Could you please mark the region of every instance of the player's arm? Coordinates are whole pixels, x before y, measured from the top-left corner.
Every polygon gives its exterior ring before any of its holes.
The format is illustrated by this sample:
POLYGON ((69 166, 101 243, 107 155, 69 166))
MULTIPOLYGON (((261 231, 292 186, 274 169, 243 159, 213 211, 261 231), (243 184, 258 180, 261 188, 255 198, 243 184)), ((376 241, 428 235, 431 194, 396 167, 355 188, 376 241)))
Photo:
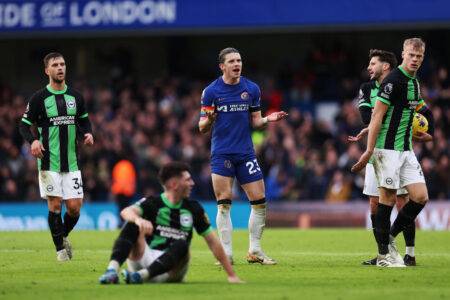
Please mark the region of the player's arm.
POLYGON ((269 122, 275 122, 284 119, 288 115, 287 113, 283 111, 271 113, 271 114, 263 118, 260 110, 257 111, 255 111, 251 112, 251 117, 252 127, 256 129, 264 129, 269 122))
POLYGON ((230 262, 228 259, 220 242, 213 231, 208 216, 205 212, 202 206, 197 202, 192 202, 193 222, 194 227, 197 233, 204 238, 209 248, 218 261, 222 264, 228 276, 228 281, 231 283, 237 283, 241 282, 234 272, 230 262))
POLYGON ((358 108, 360 113, 361 119, 364 125, 369 125, 371 119, 372 111, 372 106, 370 98, 370 85, 366 83, 365 83, 361 85, 358 98, 358 108))
MULTIPOLYGON (((360 88, 358 98, 358 107, 360 114, 362 123, 367 126, 369 125, 372 113, 372 106, 370 98, 370 87, 367 83, 363 83, 360 88)), ((349 136, 348 141, 352 142, 356 142, 363 138, 368 132, 368 128, 366 127, 361 130, 356 136, 349 136)))
POLYGON ((229 260, 226 255, 224 250, 219 240, 213 231, 210 232, 203 236, 209 248, 217 260, 220 262, 228 276, 228 281, 231 283, 243 283, 235 273, 229 260))
POLYGON ((85 108, 85 102, 83 97, 79 94, 76 99, 77 103, 77 114, 76 119, 79 130, 84 137, 84 144, 87 145, 92 145, 94 144, 94 140, 92 132, 92 127, 91 122, 90 122, 88 113, 85 108))
POLYGON ((251 90, 252 100, 250 105, 249 110, 251 114, 251 124, 253 128, 258 129, 263 129, 267 126, 268 122, 275 122, 284 119, 288 114, 283 111, 271 113, 271 114, 265 117, 262 117, 261 110, 261 91, 257 85, 251 85, 251 90))
POLYGON ((428 123, 428 131, 425 133, 419 133, 415 135, 412 137, 415 142, 426 142, 431 141, 433 140, 434 130, 434 119, 432 111, 428 107, 423 99, 422 98, 417 107, 415 111, 421 114, 427 119, 428 123))
POLYGON ((362 155, 359 160, 351 169, 352 172, 358 172, 362 170, 366 165, 370 159, 373 153, 375 146, 377 137, 379 133, 382 123, 383 118, 387 111, 389 106, 389 102, 381 98, 378 98, 382 101, 378 100, 376 102, 368 128, 369 129, 368 134, 367 149, 362 155))
POLYGON ((214 95, 213 88, 208 87, 203 90, 201 97, 201 104, 200 119, 198 124, 199 130, 202 134, 208 133, 211 129, 215 121, 217 116, 217 112, 215 110, 214 99, 214 95))
POLYGON ((150 201, 144 198, 136 204, 127 207, 120 212, 121 217, 126 221, 132 223, 136 224, 139 228, 140 232, 144 232, 147 235, 151 235, 153 231, 153 226, 151 222, 142 217, 144 212, 145 207, 143 206, 143 202, 148 201, 150 201))
POLYGON ((214 122, 218 114, 214 111, 214 107, 210 106, 202 106, 200 119, 198 124, 199 128, 199 131, 203 134, 208 133, 211 129, 214 122))
POLYGON ((37 96, 35 93, 31 98, 24 113, 19 126, 19 131, 21 135, 31 146, 31 153, 34 157, 39 158, 43 158, 43 153, 41 152, 45 150, 42 144, 34 134, 31 130, 31 128, 36 121, 38 116, 39 110, 37 96))

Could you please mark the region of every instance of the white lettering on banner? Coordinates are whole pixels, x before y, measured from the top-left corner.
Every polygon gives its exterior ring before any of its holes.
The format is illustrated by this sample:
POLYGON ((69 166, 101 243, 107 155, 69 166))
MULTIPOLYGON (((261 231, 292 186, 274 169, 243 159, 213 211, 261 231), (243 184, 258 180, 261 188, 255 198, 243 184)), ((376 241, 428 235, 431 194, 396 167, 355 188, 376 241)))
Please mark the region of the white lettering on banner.
POLYGON ((176 18, 176 1, 161 1, 145 0, 143 1, 104 2, 96 1, 92 1, 88 2, 83 6, 76 2, 71 3, 70 8, 70 25, 75 26, 94 26, 115 24, 124 25, 129 25, 137 22, 146 25, 154 23, 173 23, 176 18))
POLYGON ((51 2, 45 2, 41 7, 40 11, 41 21, 41 25, 44 27, 60 27, 65 25, 64 13, 66 8, 66 6, 64 2, 59 2, 55 3, 51 2))
MULTIPOLYGON (((418 215, 417 220, 417 224, 419 229, 426 230, 439 230, 437 231, 446 230, 450 230, 450 209, 446 208, 438 208, 435 207, 431 208, 426 208, 418 215)), ((370 216, 370 211, 368 211, 366 215, 366 228, 371 230, 372 226, 370 216)), ((395 207, 394 208, 391 215, 391 224, 394 222, 397 215, 397 211, 395 207)))
POLYGON ((48 222, 46 217, 40 216, 33 217, 29 216, 19 216, 3 217, 0 213, 0 231, 4 231, 27 230, 48 230, 48 222))
MULTIPOLYGON (((26 215, 24 216, 15 215, 11 216, 4 216, 0 213, 0 231, 18 231, 41 230, 48 230, 48 222, 47 217, 43 215, 33 216, 26 215)), ((91 230, 95 229, 104 230, 116 230, 119 222, 118 216, 112 212, 108 211, 104 211, 98 215, 97 222, 97 228, 93 217, 85 213, 81 213, 80 218, 75 229, 80 230, 91 230)))
POLYGON ((20 4, 12 3, 8 3, 6 4, 0 4, 0 28, 3 27, 9 28, 18 27, 31 27, 35 25, 35 13, 34 15, 35 7, 35 3, 24 3, 20 4))
POLYGON ((444 209, 440 210, 436 209, 424 210, 418 217, 418 222, 421 229, 428 230, 445 230, 450 229, 449 219, 450 213, 450 209, 444 209))
POLYGON ((113 212, 103 212, 99 215, 97 223, 97 228, 100 230, 113 230, 117 229, 119 221, 117 215, 112 213, 113 212))

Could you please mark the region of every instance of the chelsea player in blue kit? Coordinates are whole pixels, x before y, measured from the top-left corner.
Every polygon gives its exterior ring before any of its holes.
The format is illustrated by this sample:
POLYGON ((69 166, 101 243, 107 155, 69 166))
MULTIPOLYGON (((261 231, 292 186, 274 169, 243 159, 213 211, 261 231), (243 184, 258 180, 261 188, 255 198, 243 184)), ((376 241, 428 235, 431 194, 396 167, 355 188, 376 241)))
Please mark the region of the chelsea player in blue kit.
POLYGON ((216 221, 220 240, 228 257, 232 262, 232 224, 230 215, 233 181, 235 176, 251 203, 251 212, 249 220, 249 248, 247 259, 248 263, 276 264, 276 261, 266 255, 262 250, 260 243, 263 230, 265 226, 266 210, 265 188, 262 173, 257 161, 251 138, 252 127, 259 129, 264 128, 268 122, 274 122, 284 119, 288 114, 282 111, 271 114, 262 118, 260 104, 260 90, 258 85, 241 75, 242 67, 242 60, 238 50, 231 48, 225 48, 219 54, 219 66, 223 74, 203 90, 201 102, 201 115, 199 123, 200 133, 206 133, 212 130, 211 168, 213 188, 218 205, 218 211, 216 221))

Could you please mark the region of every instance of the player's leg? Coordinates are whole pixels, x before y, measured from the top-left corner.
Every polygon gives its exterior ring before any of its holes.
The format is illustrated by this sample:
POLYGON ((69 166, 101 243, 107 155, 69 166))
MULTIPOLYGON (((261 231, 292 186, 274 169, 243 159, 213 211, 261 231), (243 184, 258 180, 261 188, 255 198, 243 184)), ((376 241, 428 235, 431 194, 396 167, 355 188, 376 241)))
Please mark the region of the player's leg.
POLYGON ((403 261, 396 250, 395 245, 390 243, 390 218, 393 207, 396 201, 396 192, 400 185, 399 170, 404 162, 401 159, 402 152, 393 150, 379 149, 374 149, 373 162, 379 189, 379 203, 377 209, 375 221, 376 223, 376 234, 378 241, 378 249, 377 266, 388 267, 404 267, 403 261))
MULTIPOLYGON (((376 231, 376 215, 378 204, 379 198, 376 196, 369 196, 370 214, 371 221, 372 225, 372 230, 376 243, 378 243, 378 241, 376 231)), ((376 265, 377 257, 370 259, 362 262, 363 265, 376 265)))
MULTIPOLYGON (((405 187, 409 195, 409 200, 401 209, 395 221, 397 227, 405 229, 409 226, 415 226, 415 220, 426 204, 428 200, 428 193, 421 167, 415 155, 412 151, 406 151, 404 154, 405 158, 405 162, 402 169, 400 171, 400 177, 401 185, 405 187)), ((415 261, 411 264, 415 265, 415 261)))
POLYGON ((416 266, 415 249, 415 221, 417 217, 422 210, 425 206, 428 200, 428 194, 427 189, 425 183, 413 183, 405 187, 408 191, 410 199, 406 203, 401 209, 394 223, 398 227, 403 229, 405 239, 406 247, 406 251, 404 261, 407 266, 416 266))
POLYGON ((187 269, 189 246, 188 242, 183 240, 178 240, 173 242, 170 246, 147 266, 135 272, 123 272, 126 283, 135 284, 143 283, 145 281, 149 280, 153 282, 171 282, 180 281, 183 279, 187 269))
MULTIPOLYGON (((410 266, 416 266, 415 259, 415 239, 416 225, 414 220, 401 229, 399 222, 397 218, 392 225, 391 230, 391 236, 395 237, 402 230, 405 241, 406 248, 405 255, 403 259, 405 263, 405 265, 410 266)), ((397 196, 397 209, 399 213, 404 206, 409 200, 409 196, 406 190, 402 188, 397 196)))
POLYGON ((63 236, 64 232, 64 228, 61 216, 62 201, 62 197, 47 196, 47 200, 49 212, 48 217, 48 223, 52 236, 53 241, 56 249, 57 255, 57 261, 67 261, 71 259, 64 246, 63 236))
POLYGON ((379 201, 379 197, 375 196, 369 196, 370 214, 370 216, 372 224, 372 230, 375 241, 377 241, 376 228, 376 215, 379 201))
MULTIPOLYGON (((366 167, 365 172, 365 178, 364 185, 363 194, 369 196, 370 215, 372 226, 372 231, 376 242, 377 242, 376 229, 375 225, 376 223, 376 215, 378 204, 379 199, 379 195, 378 186, 375 174, 374 168, 372 163, 368 163, 366 167)), ((362 262, 363 265, 376 265, 377 257, 362 262)))
POLYGON ((261 240, 264 228, 265 228, 266 212, 265 185, 264 186, 263 175, 256 158, 255 153, 236 158, 236 177, 247 196, 251 205, 251 210, 248 227, 249 227, 249 251, 247 257, 247 261, 250 263, 258 263, 271 265, 276 263, 276 261, 266 255, 262 249, 261 244, 261 240))
POLYGON ((388 267, 395 267, 402 266, 402 264, 399 260, 397 253, 396 248, 393 249, 389 247, 391 242, 390 237, 390 216, 394 205, 396 201, 396 190, 379 187, 380 195, 378 207, 376 217, 376 230, 378 241, 378 249, 377 266, 388 267))
POLYGON ((265 188, 263 180, 260 180, 242 185, 243 188, 251 204, 251 210, 248 227, 249 227, 249 250, 247 258, 247 261, 251 263, 272 264, 276 264, 276 261, 265 255, 261 245, 261 239, 265 227, 266 213, 266 209, 265 188))
POLYGON ((48 214, 48 223, 57 254, 57 261, 66 261, 70 259, 63 245, 63 237, 64 229, 61 216, 62 202, 62 178, 61 173, 49 171, 39 171, 39 184, 41 197, 47 199, 49 213, 48 214))
POLYGON ((231 218, 232 190, 233 182, 235 173, 233 164, 227 156, 212 156, 211 161, 212 183, 218 207, 216 219, 216 222, 219 238, 226 254, 232 263, 232 230, 233 230, 231 218))
POLYGON ((63 240, 64 246, 70 258, 72 258, 72 247, 70 241, 68 240, 68 236, 77 223, 79 219, 80 215, 80 211, 83 201, 83 191, 81 173, 80 171, 74 171, 72 172, 62 173, 62 184, 63 199, 65 200, 66 212, 64 215, 64 221, 63 225, 64 229, 64 236, 63 240))
POLYGON ((63 226, 64 230, 63 239, 63 243, 69 257, 72 258, 73 252, 72 246, 68 238, 69 233, 70 233, 77 223, 79 219, 80 215, 80 211, 82 204, 83 199, 79 198, 74 198, 70 199, 65 200, 66 211, 64 215, 64 221, 63 226))
POLYGON ((113 247, 112 252, 108 266, 106 272, 99 278, 99 282, 102 284, 118 283, 118 272, 121 265, 123 264, 130 254, 133 248, 137 242, 139 235, 139 227, 133 223, 126 222, 122 228, 118 237, 115 241, 113 247))

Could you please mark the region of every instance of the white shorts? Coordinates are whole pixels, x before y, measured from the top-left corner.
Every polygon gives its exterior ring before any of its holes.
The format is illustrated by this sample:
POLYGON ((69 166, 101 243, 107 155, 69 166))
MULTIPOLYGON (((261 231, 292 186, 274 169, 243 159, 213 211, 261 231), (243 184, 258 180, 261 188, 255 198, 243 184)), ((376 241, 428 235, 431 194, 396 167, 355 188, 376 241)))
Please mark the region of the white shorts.
POLYGON ((413 151, 400 151, 374 148, 373 157, 373 165, 376 176, 378 187, 382 187, 390 189, 398 189, 414 183, 425 183, 425 181, 421 167, 413 151))
POLYGON ((40 193, 41 197, 47 199, 48 196, 62 197, 63 200, 69 199, 82 198, 84 197, 82 181, 81 172, 79 171, 67 172, 41 171, 39 171, 39 181, 40 193))
MULTIPOLYGON (((143 256, 138 260, 133 260, 127 259, 127 264, 129 272, 135 272, 141 269, 149 267, 154 261, 164 253, 164 251, 154 249, 150 249, 149 245, 146 245, 143 256)), ((154 277, 149 280, 151 282, 155 282, 159 283, 166 282, 179 282, 183 281, 186 274, 188 270, 188 262, 188 261, 184 264, 174 272, 170 272, 164 273, 154 277)))
MULTIPOLYGON (((364 185, 363 194, 368 196, 379 197, 379 194, 378 185, 373 165, 372 163, 368 163, 366 166, 365 171, 365 178, 364 185)), ((403 195, 408 194, 407 190, 405 188, 401 188, 397 190, 397 195, 403 195)))

